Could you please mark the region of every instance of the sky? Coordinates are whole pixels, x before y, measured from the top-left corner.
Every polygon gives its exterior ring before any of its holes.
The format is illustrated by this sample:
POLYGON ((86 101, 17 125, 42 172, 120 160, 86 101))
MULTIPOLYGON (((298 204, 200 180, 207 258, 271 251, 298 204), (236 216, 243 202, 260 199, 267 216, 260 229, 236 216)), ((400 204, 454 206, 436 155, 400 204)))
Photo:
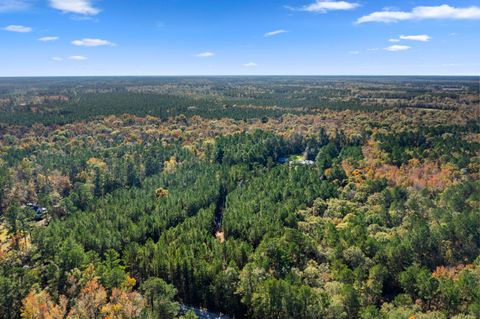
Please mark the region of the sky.
POLYGON ((106 75, 480 75, 480 0, 429 0, 411 1, 347 0, 343 1, 325 0, 0 0, 0 76, 83 76, 106 75))

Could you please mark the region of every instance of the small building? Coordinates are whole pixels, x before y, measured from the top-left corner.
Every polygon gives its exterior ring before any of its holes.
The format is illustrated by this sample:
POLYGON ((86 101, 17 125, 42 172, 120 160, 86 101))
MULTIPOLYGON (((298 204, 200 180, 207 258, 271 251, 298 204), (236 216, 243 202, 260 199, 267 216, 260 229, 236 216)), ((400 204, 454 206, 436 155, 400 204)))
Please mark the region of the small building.
POLYGON ((290 166, 299 165, 308 165, 306 166, 314 165, 315 163, 314 161, 310 160, 293 160, 295 161, 290 161, 289 164, 290 166))
POLYGON ((230 317, 221 313, 217 313, 211 312, 206 309, 199 308, 185 305, 181 303, 180 308, 180 314, 184 315, 186 313, 189 311, 193 311, 198 318, 201 319, 230 319, 230 317))
POLYGON ((38 204, 31 203, 27 203, 26 206, 29 207, 34 210, 35 213, 34 218, 35 221, 39 221, 45 218, 45 213, 47 212, 47 208, 39 206, 38 204))

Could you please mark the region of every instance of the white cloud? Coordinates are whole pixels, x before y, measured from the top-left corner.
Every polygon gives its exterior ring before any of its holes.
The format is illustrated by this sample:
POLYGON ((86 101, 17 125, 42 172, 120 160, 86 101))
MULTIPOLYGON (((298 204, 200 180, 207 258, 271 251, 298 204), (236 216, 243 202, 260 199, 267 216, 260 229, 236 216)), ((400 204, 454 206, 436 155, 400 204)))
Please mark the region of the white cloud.
POLYGON ((52 60, 55 61, 63 61, 63 58, 59 57, 52 57, 52 60))
POLYGON ((392 38, 387 41, 392 42, 399 42, 400 40, 401 39, 392 38))
POLYGON ((38 41, 47 42, 55 41, 59 39, 59 37, 55 36, 47 36, 39 38, 38 37, 38 41))
POLYGON ((201 52, 203 53, 199 53, 194 56, 202 58, 213 57, 215 54, 213 52, 201 52))
POLYGON ((289 32, 288 31, 283 29, 278 29, 280 30, 277 30, 265 33, 264 36, 265 37, 269 37, 285 33, 289 32))
POLYGON ((305 11, 309 12, 318 13, 325 13, 329 11, 344 10, 351 10, 361 6, 357 3, 350 2, 344 1, 334 1, 326 0, 322 1, 320 0, 316 0, 315 2, 297 9, 293 8, 293 10, 305 11))
POLYGON ((405 51, 410 49, 411 48, 410 46, 402 45, 392 45, 386 48, 385 49, 385 50, 394 52, 401 51, 405 51))
POLYGON ((71 56, 67 58, 70 60, 79 61, 83 61, 88 59, 87 57, 83 56, 75 55, 77 56, 71 56))
POLYGON ((27 0, 0 0, 0 12, 8 12, 19 11, 27 9, 31 6, 31 1, 27 0))
POLYGON ((4 26, 3 30, 12 32, 23 33, 27 33, 32 31, 32 28, 20 25, 10 25, 5 27, 4 26))
POLYGON ((359 18, 356 22, 357 24, 371 22, 379 22, 388 23, 411 20, 437 19, 460 20, 467 20, 480 19, 480 7, 474 6, 466 8, 457 8, 445 4, 438 6, 421 6, 413 8, 411 12, 399 11, 378 11, 359 18))
POLYGON ((399 38, 403 40, 419 41, 423 42, 427 42, 432 38, 428 35, 401 35, 399 38))
POLYGON ((360 51, 349 51, 349 54, 356 55, 360 54, 360 51))
POLYGON ((79 40, 75 40, 71 42, 73 45, 80 46, 88 47, 105 46, 115 46, 115 44, 109 41, 101 39, 87 38, 86 38, 79 40))
POLYGON ((380 49, 378 48, 369 48, 366 50, 371 51, 377 51, 380 49))
POLYGON ((251 62, 243 64, 244 67, 249 67, 249 68, 253 67, 257 67, 258 66, 257 64, 253 62, 251 62))
POLYGON ((73 13, 87 15, 96 15, 102 11, 97 8, 93 7, 91 0, 50 0, 50 6, 63 12, 68 13, 73 13))

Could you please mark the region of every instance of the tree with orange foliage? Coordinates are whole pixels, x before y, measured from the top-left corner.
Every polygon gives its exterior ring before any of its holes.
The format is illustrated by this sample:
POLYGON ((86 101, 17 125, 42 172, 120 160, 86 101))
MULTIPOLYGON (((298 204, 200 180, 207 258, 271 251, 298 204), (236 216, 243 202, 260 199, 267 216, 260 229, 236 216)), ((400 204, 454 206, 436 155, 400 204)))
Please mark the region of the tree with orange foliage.
POLYGON ((60 303, 58 304, 55 303, 47 291, 43 290, 39 292, 32 290, 24 299, 22 303, 22 307, 21 316, 24 319, 63 319, 66 313, 67 301, 65 297, 63 296, 60 297, 60 303))
POLYGON ((141 314, 142 315, 145 303, 143 298, 138 292, 122 290, 117 288, 113 288, 109 303, 102 307, 101 313, 107 317, 104 318, 129 319, 142 318, 141 314))
POLYGON ((162 198, 168 196, 169 192, 168 189, 162 188, 158 188, 157 190, 156 188, 155 194, 157 197, 158 198, 162 198))
POLYGON ((68 315, 69 318, 88 319, 95 319, 101 317, 101 310, 107 303, 107 293, 104 287, 100 284, 96 278, 95 278, 87 282, 85 286, 81 291, 77 299, 75 304, 70 311, 68 315))

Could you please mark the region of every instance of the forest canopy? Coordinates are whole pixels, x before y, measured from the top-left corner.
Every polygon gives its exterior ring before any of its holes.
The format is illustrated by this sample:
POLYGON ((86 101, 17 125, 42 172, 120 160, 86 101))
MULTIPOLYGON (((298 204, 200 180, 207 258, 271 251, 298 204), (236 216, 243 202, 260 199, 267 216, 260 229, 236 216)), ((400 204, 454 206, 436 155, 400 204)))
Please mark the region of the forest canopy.
POLYGON ((208 313, 236 318, 385 318, 439 318, 472 319, 480 317, 480 130, 478 119, 478 89, 469 78, 331 78, 303 77, 241 78, 138 78, 28 79, 0 81, 0 176, 0 318, 200 318, 208 313))

